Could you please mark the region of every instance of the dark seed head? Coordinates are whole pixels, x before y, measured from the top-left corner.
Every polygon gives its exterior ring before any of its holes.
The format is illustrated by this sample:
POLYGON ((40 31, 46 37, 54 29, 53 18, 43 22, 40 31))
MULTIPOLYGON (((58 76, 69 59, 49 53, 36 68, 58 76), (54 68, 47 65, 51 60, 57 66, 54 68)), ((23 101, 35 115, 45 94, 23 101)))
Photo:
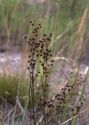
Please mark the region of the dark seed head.
POLYGON ((27 39, 27 36, 24 36, 24 39, 27 39))
POLYGON ((32 21, 29 22, 32 23, 32 21))

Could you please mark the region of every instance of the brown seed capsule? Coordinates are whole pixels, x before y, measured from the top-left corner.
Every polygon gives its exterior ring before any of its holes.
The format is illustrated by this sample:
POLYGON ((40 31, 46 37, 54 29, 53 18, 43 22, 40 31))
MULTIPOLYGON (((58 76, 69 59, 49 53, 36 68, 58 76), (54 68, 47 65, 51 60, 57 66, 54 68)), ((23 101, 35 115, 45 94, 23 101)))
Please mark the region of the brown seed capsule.
POLYGON ((45 34, 42 36, 46 37, 46 34, 45 34))
POLYGON ((55 60, 51 60, 52 64, 54 61, 55 60))
POLYGON ((72 88, 68 87, 68 91, 72 90, 70 89, 72 88))
POLYGON ((52 106, 52 104, 48 104, 48 108, 51 108, 52 106))
POLYGON ((72 112, 74 112, 74 109, 71 109, 72 112))
POLYGON ((30 60, 28 60, 28 63, 30 63, 30 60))
POLYGON ((31 67, 27 67, 28 71, 30 68, 31 67))
POLYGON ((39 28, 42 28, 41 24, 38 24, 39 28))
POLYGON ((36 38, 38 35, 39 34, 35 34, 36 38))
POLYGON ((27 36, 24 36, 24 39, 27 39, 27 36))
POLYGON ((65 91, 63 91, 64 96, 65 95, 65 91))
POLYGON ((33 26, 34 26, 33 22, 32 25, 33 26))
POLYGON ((50 37, 52 37, 52 33, 50 33, 50 37))
POLYGON ((42 63, 42 61, 39 61, 39 63, 42 63))
POLYGON ((41 66, 44 66, 44 63, 42 63, 41 66))
POLYGON ((52 54, 50 54, 50 57, 52 57, 52 54))
POLYGON ((42 54, 39 55, 42 56, 42 54))
POLYGON ((35 56, 39 57, 39 54, 38 54, 35 56))
POLYGON ((51 39, 49 38, 46 39, 49 41, 51 41, 51 39))
POLYGON ((35 29, 39 30, 39 27, 38 27, 35 29))
POLYGON ((29 22, 32 23, 32 21, 29 22))

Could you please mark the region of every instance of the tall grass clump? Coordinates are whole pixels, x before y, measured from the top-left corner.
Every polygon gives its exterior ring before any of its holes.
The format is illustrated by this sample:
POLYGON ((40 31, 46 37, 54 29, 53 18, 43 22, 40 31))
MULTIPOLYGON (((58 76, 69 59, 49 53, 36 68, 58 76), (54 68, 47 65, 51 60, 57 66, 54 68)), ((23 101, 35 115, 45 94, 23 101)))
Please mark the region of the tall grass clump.
POLYGON ((41 28, 42 28, 41 24, 39 24, 35 27, 33 23, 32 22, 31 20, 30 23, 31 24, 33 28, 32 32, 30 36, 30 39, 29 36, 27 37, 25 37, 28 42, 28 51, 29 55, 28 64, 28 68, 30 81, 29 86, 29 98, 30 108, 32 109, 32 113, 31 114, 33 113, 34 117, 34 125, 36 124, 37 120, 37 110, 39 101, 41 101, 42 105, 41 103, 41 108, 42 112, 41 112, 43 115, 43 124, 47 124, 47 116, 46 118, 47 110, 46 108, 48 107, 46 106, 48 99, 48 81, 50 69, 52 65, 53 60, 52 59, 52 55, 51 51, 48 47, 51 40, 52 34, 51 32, 49 35, 43 34, 42 36, 41 32, 41 28), (37 93, 36 95, 36 86, 38 86, 40 88, 38 92, 37 93), (41 95, 41 99, 40 97, 41 95))
POLYGON ((80 114, 79 113, 84 103, 84 91, 85 85, 84 85, 86 78, 79 74, 79 70, 75 71, 75 68, 77 67, 73 67, 72 71, 69 77, 67 82, 61 90, 61 91, 54 95, 50 98, 49 96, 50 90, 49 91, 50 86, 49 81, 51 68, 53 65, 54 60, 52 56, 52 52, 49 48, 50 40, 51 42, 52 33, 47 35, 48 34, 42 34, 41 32, 41 28, 42 28, 41 24, 37 24, 37 27, 31 20, 30 23, 32 26, 32 31, 30 35, 24 37, 28 43, 28 65, 29 81, 28 94, 29 92, 29 100, 30 116, 31 124, 38 125, 40 124, 45 125, 51 124, 51 125, 64 123, 68 118, 73 117, 71 121, 70 119, 70 124, 75 125, 76 122, 77 124, 77 120, 75 117, 78 113, 80 118, 80 114))
MULTIPOLYGON (((35 25, 31 20, 30 22, 30 28, 32 29, 29 34, 28 34, 24 37, 25 39, 25 44, 27 45, 28 63, 27 72, 27 78, 28 79, 22 78, 26 76, 18 77, 17 75, 16 77, 10 76, 4 76, 0 77, 0 95, 6 100, 10 103, 13 103, 14 107, 13 107, 11 112, 9 115, 10 121, 9 119, 9 124, 15 124, 18 120, 18 124, 24 125, 27 121, 27 124, 34 125, 53 125, 55 124, 64 125, 67 123, 70 125, 76 125, 79 119, 83 116, 81 113, 81 109, 83 109, 85 98, 85 90, 86 76, 82 76, 79 71, 80 67, 77 63, 73 64, 72 70, 70 74, 67 78, 66 82, 62 87, 60 91, 56 92, 56 94, 49 96, 51 92, 50 85, 51 87, 50 80, 50 75, 52 70, 53 63, 55 63, 55 59, 52 56, 52 51, 50 48, 50 44, 52 41, 52 33, 46 34, 42 32, 42 25, 36 23, 35 25), (75 70, 76 68, 77 66, 77 70, 75 70)), ((60 82, 60 78, 59 76, 59 80, 60 82)), ((54 76, 55 78, 55 73, 54 76)))

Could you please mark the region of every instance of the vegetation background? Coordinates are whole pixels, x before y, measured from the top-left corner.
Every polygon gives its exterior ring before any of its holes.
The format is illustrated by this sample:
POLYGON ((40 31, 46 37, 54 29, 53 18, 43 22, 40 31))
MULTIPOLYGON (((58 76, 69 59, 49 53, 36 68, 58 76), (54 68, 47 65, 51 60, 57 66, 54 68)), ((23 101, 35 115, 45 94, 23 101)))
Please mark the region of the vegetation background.
MULTIPOLYGON (((72 39, 74 39, 76 32, 77 31, 79 27, 80 21, 83 15, 85 9, 88 5, 88 0, 66 0, 68 1, 62 0, 55 0, 57 1, 51 0, 44 0, 43 2, 39 1, 38 2, 36 1, 30 2, 30 0, 26 1, 22 0, 7 0, 9 1, 3 0, 3 1, 1 0, 0 3, 0 44, 8 45, 9 49, 11 47, 7 44, 14 45, 22 45, 23 43, 23 37, 26 33, 30 32, 29 24, 29 20, 31 20, 31 19, 36 22, 36 23, 41 22, 44 28, 43 27, 43 32, 48 32, 46 33, 53 32, 53 37, 55 42, 56 40, 55 51, 58 51, 59 47, 61 47, 63 43, 63 47, 66 41, 66 44, 71 44, 70 41, 72 39), (65 38, 63 38, 68 40, 61 40, 59 40, 58 37, 59 35, 59 38, 62 33, 65 34, 65 38), (66 37, 66 30, 68 30, 67 35, 66 37), (58 45, 58 49, 56 48, 58 45)), ((88 31, 88 20, 87 23, 86 34, 88 31)), ((72 40, 72 46, 74 47, 75 42, 72 40)))
MULTIPOLYGON (((27 46, 28 48, 27 42, 25 38, 31 35, 31 33, 33 30, 30 23, 31 19, 35 26, 36 25, 41 24, 42 26, 40 37, 41 39, 43 34, 48 34, 52 33, 52 38, 48 48, 52 50, 54 62, 54 65, 49 74, 50 78, 47 84, 51 85, 48 90, 50 94, 49 95, 54 97, 54 95, 59 93, 64 86, 65 78, 72 83, 76 82, 75 72, 76 68, 79 71, 83 64, 84 68, 82 68, 83 75, 87 74, 89 63, 89 6, 89 0, 0 0, 0 125, 58 125, 89 125, 88 114, 86 114, 86 118, 82 117, 83 118, 78 120, 77 117, 80 111, 85 113, 87 108, 88 111, 89 103, 88 105, 89 100, 87 98, 86 104, 76 113, 71 115, 70 108, 72 104, 72 108, 75 101, 70 99, 71 98, 77 100, 77 97, 81 99, 84 103, 84 99, 86 92, 89 93, 87 88, 89 87, 88 83, 89 81, 85 80, 80 83, 83 85, 78 89, 76 89, 77 83, 74 89, 72 89, 71 96, 67 95, 62 107, 58 110, 58 114, 55 108, 52 113, 57 113, 56 121, 59 123, 51 123, 56 120, 54 120, 54 115, 49 117, 53 120, 48 123, 49 119, 46 124, 45 117, 47 120, 47 116, 45 116, 45 111, 40 113, 40 107, 34 106, 34 96, 29 94, 29 79, 27 76, 27 71, 26 69, 28 60, 27 55, 28 55, 27 46), (28 99, 31 98, 30 102, 33 106, 33 110, 35 108, 39 109, 38 115, 35 111, 35 114, 37 119, 35 119, 35 115, 31 116, 28 114, 32 115, 32 111, 28 109, 28 99), (72 70, 73 76, 68 78, 62 71, 66 69, 67 64, 67 71, 72 70), (12 71, 15 67, 15 73, 12 71), (69 98, 69 102, 65 100, 69 98), (73 69, 70 68, 74 65, 73 69), (83 82, 87 84, 82 84, 83 82), (63 84, 60 83, 63 82, 63 84), (84 91, 85 88, 85 93, 84 91)), ((38 81, 41 82, 42 70, 37 60, 37 71, 40 70, 38 81)), ((40 91, 40 86, 36 83, 36 91, 40 91)), ((76 112, 74 106, 74 112, 76 112)), ((33 86, 32 90, 34 90, 33 86)), ((43 90, 41 94, 43 94, 43 90)))

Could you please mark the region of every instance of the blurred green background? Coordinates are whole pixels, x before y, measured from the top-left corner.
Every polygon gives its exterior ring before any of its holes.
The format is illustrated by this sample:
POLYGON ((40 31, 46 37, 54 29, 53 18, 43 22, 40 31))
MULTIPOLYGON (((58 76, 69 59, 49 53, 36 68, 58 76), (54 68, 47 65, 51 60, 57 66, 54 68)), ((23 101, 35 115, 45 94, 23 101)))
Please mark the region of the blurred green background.
MULTIPOLYGON (((88 6, 88 0, 44 0, 43 2, 40 0, 0 0, 0 45, 10 46, 10 45, 19 46, 21 47, 22 44, 22 47, 24 43, 23 40, 23 36, 27 34, 31 31, 29 23, 30 20, 32 20, 35 24, 40 23, 41 23, 43 27, 42 29, 43 31, 42 32, 50 33, 51 31, 53 34, 53 38, 52 42, 50 46, 53 47, 54 53, 57 53, 66 43, 67 45, 67 49, 65 49, 65 54, 67 51, 67 56, 70 52, 71 54, 71 48, 76 46, 75 41, 79 42, 79 40, 80 39, 76 38, 76 31, 78 30, 79 26, 80 23, 85 10, 88 6), (55 48, 54 46, 55 43, 55 48)), ((88 33, 88 26, 87 24, 86 33, 88 33)), ((88 25, 88 22, 89 21, 85 21, 85 23, 87 22, 88 25)), ((87 15, 87 20, 88 20, 88 16, 87 15)))

